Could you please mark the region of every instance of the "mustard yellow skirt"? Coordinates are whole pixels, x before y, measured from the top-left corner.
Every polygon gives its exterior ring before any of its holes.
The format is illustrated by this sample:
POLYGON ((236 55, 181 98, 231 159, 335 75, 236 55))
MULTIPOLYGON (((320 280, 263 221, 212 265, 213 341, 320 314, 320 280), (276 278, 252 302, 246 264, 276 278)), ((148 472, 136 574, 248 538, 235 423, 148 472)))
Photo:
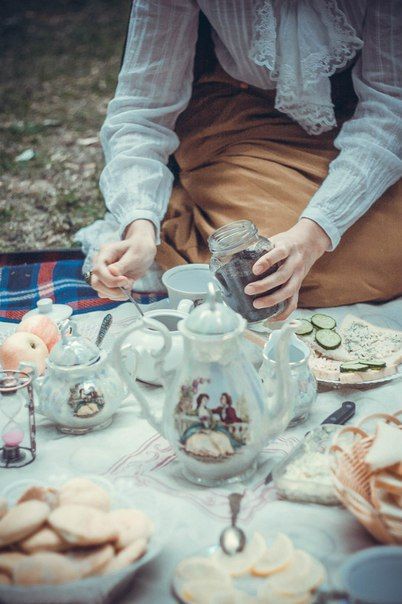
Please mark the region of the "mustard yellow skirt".
MULTIPOLYGON (((338 128, 318 136, 308 135, 297 123, 274 109, 274 91, 263 91, 238 82, 218 67, 209 75, 203 76, 195 86, 190 104, 180 117, 176 128, 181 144, 175 156, 180 172, 172 194, 168 213, 162 227, 162 240, 157 259, 165 270, 180 263, 209 262, 207 238, 217 228, 231 221, 242 219, 253 219, 261 234, 268 236, 284 231, 296 223, 300 214, 327 175, 329 163, 339 154, 333 144, 342 123, 352 115, 356 104, 349 71, 333 78, 333 92, 338 128)), ((303 282, 299 303, 301 307, 325 307, 365 301, 383 301, 402 295, 402 180, 384 194, 365 215, 346 232, 336 250, 325 254, 314 266, 303 282)))

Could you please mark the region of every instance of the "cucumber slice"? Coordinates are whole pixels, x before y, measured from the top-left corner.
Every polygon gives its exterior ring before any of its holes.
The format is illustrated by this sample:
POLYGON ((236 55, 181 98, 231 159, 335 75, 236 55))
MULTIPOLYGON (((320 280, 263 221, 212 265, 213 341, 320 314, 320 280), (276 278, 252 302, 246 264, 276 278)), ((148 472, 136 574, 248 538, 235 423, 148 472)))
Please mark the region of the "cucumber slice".
POLYGON ((298 328, 295 330, 295 334, 301 336, 307 335, 313 332, 313 328, 314 330, 313 326, 310 321, 309 321, 305 319, 298 319, 299 324, 300 324, 298 328))
POLYGON ((341 344, 342 340, 340 336, 336 331, 329 329, 320 329, 316 331, 315 338, 316 342, 324 348, 330 350, 338 348, 341 344))
POLYGON ((311 318, 311 323, 318 329, 327 329, 331 330, 335 328, 336 326, 336 320, 331 317, 327 315, 323 314, 314 314, 311 318))
POLYGON ((386 362, 381 360, 374 359, 372 360, 359 360, 359 362, 367 365, 372 369, 381 369, 385 367, 386 367, 386 362))
POLYGON ((365 363, 358 361, 350 361, 348 362, 342 363, 340 366, 340 372, 351 372, 362 371, 366 371, 369 369, 369 365, 365 363))

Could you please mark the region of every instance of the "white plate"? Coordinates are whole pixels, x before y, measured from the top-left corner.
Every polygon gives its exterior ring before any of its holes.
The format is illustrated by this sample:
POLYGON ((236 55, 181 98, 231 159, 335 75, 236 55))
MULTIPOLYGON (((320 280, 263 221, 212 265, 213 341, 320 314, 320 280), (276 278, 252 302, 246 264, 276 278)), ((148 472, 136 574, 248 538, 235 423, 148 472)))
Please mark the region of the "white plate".
MULTIPOLYGON (((287 521, 283 525, 276 529, 267 529, 259 531, 267 541, 273 541, 279 532, 287 534, 297 549, 303 549, 310 554, 321 561, 325 565, 326 559, 336 551, 336 544, 330 535, 326 532, 309 523, 304 525, 294 523, 287 521)), ((237 577, 233 577, 233 584, 234 588, 242 591, 251 596, 256 596, 258 589, 267 578, 255 576, 248 574, 237 577)), ((179 579, 173 574, 171 585, 173 593, 178 601, 184 604, 188 604, 178 596, 184 582, 179 579)), ((190 557, 197 556, 209 558, 218 548, 217 544, 197 551, 190 557)), ((250 531, 248 537, 254 532, 250 531)))
POLYGON ((392 375, 383 377, 375 380, 369 380, 364 382, 358 383, 342 383, 337 380, 324 380, 316 378, 319 385, 327 386, 333 388, 356 388, 360 389, 369 388, 377 386, 400 379, 402 376, 402 365, 399 365, 396 373, 392 375))
MULTIPOLYGON (((81 580, 60 585, 42 585, 26 587, 0 585, 0 602, 8 604, 58 604, 77 604, 88 603, 98 604, 111 598, 111 603, 114 599, 114 594, 129 584, 136 571, 153 559, 161 552, 170 535, 167 531, 166 524, 163 520, 169 510, 163 511, 160 505, 156 503, 156 498, 150 495, 133 490, 117 491, 110 482, 97 476, 86 476, 85 477, 95 482, 109 492, 112 500, 112 508, 136 508, 145 512, 154 522, 155 530, 149 542, 147 551, 144 556, 134 563, 117 572, 106 575, 89 577, 81 580)), ((58 487, 65 481, 65 477, 59 481, 51 481, 25 480, 16 482, 7 487, 1 494, 7 498, 10 504, 14 504, 28 486, 45 486, 58 487)))

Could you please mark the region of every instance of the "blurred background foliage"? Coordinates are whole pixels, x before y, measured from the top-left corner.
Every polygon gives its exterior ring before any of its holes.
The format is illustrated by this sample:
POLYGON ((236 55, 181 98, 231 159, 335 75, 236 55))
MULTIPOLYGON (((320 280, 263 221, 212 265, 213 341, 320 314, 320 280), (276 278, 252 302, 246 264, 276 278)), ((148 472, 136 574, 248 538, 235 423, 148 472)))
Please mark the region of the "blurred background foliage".
POLYGON ((130 0, 0 0, 0 251, 10 251, 73 246, 72 237, 77 229, 103 215, 104 207, 97 183, 103 160, 98 138, 98 133, 116 84, 130 8, 130 0))

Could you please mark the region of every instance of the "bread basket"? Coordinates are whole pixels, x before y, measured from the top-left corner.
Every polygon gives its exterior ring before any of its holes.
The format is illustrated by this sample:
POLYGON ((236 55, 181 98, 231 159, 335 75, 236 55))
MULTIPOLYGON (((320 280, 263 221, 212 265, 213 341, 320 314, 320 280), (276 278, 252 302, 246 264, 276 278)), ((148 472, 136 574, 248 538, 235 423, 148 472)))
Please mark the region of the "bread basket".
MULTIPOLYGON (((356 427, 351 426, 344 428, 337 433, 330 449, 331 457, 331 470, 336 494, 345 507, 359 520, 375 539, 383 543, 392 544, 402 544, 402 516, 401 495, 397 500, 392 492, 388 492, 379 486, 384 475, 389 476, 388 469, 373 471, 365 461, 365 457, 374 442, 374 428, 380 422, 396 425, 402 431, 402 411, 398 411, 395 415, 380 413, 368 416, 356 427)), ((402 493, 402 476, 396 474, 392 479, 395 483, 398 492, 402 493)))

